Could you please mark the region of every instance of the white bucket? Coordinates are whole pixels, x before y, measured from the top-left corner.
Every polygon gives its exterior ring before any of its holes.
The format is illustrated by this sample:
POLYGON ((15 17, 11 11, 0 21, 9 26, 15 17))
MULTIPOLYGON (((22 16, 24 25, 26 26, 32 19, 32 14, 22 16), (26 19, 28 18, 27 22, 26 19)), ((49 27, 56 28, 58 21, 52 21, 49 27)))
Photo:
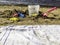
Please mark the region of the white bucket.
POLYGON ((37 16, 39 14, 39 10, 40 6, 38 5, 28 5, 29 16, 37 16))

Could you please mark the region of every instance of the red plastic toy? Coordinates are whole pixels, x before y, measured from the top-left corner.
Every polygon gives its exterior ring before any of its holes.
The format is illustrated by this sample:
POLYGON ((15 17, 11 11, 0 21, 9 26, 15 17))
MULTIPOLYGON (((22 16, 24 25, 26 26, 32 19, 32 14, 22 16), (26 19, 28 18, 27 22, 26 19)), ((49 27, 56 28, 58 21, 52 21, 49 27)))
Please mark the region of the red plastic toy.
POLYGON ((52 7, 54 8, 50 8, 47 12, 43 13, 43 16, 47 16, 48 14, 46 13, 49 13, 57 9, 57 7, 52 7))
POLYGON ((58 8, 56 7, 54 7, 50 9, 47 11, 49 13, 55 10, 56 9, 58 8))
POLYGON ((19 14, 15 13, 14 12, 13 17, 17 17, 18 15, 19 14))

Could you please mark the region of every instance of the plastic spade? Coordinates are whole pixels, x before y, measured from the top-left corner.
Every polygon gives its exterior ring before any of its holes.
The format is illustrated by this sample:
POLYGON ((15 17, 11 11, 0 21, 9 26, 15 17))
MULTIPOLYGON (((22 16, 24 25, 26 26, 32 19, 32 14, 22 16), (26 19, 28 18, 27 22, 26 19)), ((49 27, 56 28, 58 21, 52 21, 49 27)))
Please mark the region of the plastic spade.
POLYGON ((43 16, 47 16, 48 14, 46 13, 49 13, 57 9, 57 7, 54 7, 49 9, 48 8, 47 12, 43 13, 43 16))

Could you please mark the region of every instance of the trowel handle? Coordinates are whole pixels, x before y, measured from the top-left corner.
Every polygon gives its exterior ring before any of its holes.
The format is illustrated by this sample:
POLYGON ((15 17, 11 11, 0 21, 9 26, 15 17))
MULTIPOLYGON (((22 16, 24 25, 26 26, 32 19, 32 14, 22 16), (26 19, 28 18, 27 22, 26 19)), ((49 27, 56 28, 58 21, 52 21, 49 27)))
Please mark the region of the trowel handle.
POLYGON ((52 7, 54 8, 50 8, 47 12, 49 13, 55 10, 56 9, 58 8, 56 7, 52 7))

